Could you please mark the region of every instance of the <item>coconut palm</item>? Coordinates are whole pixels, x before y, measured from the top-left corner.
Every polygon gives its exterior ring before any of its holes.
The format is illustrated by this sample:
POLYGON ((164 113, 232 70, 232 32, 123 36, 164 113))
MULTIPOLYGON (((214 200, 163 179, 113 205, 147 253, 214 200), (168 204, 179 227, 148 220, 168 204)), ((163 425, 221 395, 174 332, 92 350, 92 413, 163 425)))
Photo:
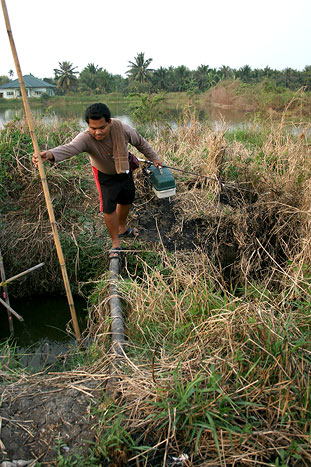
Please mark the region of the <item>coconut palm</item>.
POLYGON ((249 65, 245 65, 238 70, 238 75, 240 79, 244 82, 249 83, 251 78, 252 71, 250 66, 249 65))
POLYGON ((207 75, 210 69, 208 65, 203 65, 203 64, 199 66, 198 67, 194 73, 195 80, 200 91, 205 91, 207 88, 207 75))
POLYGON ((152 81, 155 88, 162 90, 166 90, 168 89, 169 79, 169 72, 167 68, 160 67, 159 69, 155 70, 152 76, 152 81))
POLYGON ((180 65, 174 69, 175 86, 177 91, 181 91, 179 92, 185 91, 188 89, 188 85, 191 78, 191 71, 184 65, 180 65))
POLYGON ((61 90, 65 92, 76 89, 78 80, 75 75, 79 72, 74 70, 78 67, 73 67, 73 64, 67 61, 59 62, 59 69, 54 69, 55 78, 57 81, 57 87, 61 90))
POLYGON ((89 63, 82 71, 80 74, 79 78, 80 84, 82 89, 88 89, 93 90, 95 91, 98 87, 99 89, 99 83, 101 75, 103 71, 102 67, 99 67, 93 63, 89 63))
POLYGON ((141 83, 145 83, 151 80, 153 70, 149 68, 149 66, 153 59, 149 58, 145 60, 144 54, 145 53, 141 52, 134 58, 134 62, 130 61, 129 62, 130 65, 127 67, 131 68, 126 72, 128 74, 130 81, 137 81, 141 83))
POLYGON ((286 88, 291 88, 293 83, 295 82, 295 74, 297 74, 297 71, 289 67, 288 67, 281 71, 281 78, 286 88))
POLYGON ((222 80, 231 79, 235 79, 235 77, 233 69, 231 67, 224 65, 222 65, 218 70, 222 80))

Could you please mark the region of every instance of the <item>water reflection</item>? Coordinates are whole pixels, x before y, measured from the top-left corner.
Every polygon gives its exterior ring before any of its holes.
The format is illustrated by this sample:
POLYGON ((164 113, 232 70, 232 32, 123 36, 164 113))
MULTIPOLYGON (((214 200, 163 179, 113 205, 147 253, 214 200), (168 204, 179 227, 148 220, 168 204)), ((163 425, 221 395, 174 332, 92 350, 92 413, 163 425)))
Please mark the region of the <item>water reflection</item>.
MULTIPOLYGON (((227 127, 235 128, 242 125, 248 119, 248 115, 242 110, 223 108, 212 106, 201 108, 193 106, 193 110, 197 111, 197 114, 200 121, 208 121, 213 127, 218 128, 226 124, 227 127)), ((88 105, 79 103, 74 105, 59 105, 47 107, 43 105, 32 109, 32 112, 35 118, 44 118, 47 124, 53 123, 61 119, 73 119, 78 120, 82 129, 86 127, 84 116, 85 110, 88 105)), ((125 104, 113 103, 108 105, 113 116, 130 125, 135 126, 131 118, 130 113, 129 106, 125 104)), ((6 123, 16 118, 21 118, 25 115, 23 108, 14 108, 12 109, 0 109, 0 128, 3 128, 6 123)), ((182 118, 183 110, 178 108, 171 108, 164 111, 168 114, 169 123, 174 127, 182 118)))

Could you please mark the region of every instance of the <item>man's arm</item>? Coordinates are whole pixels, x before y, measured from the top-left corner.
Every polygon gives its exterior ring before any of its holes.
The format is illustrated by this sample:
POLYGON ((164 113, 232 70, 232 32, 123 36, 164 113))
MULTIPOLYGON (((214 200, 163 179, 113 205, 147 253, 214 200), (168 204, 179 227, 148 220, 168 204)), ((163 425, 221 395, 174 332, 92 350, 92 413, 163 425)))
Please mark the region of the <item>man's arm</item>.
MULTIPOLYGON (((72 157, 88 150, 87 145, 88 136, 83 132, 76 136, 70 143, 60 146, 54 148, 49 150, 40 152, 42 162, 46 162, 48 160, 52 162, 58 162, 72 157)), ((38 157, 35 153, 32 159, 34 165, 38 166, 38 157)))
POLYGON ((157 167, 162 166, 163 164, 160 159, 156 152, 142 135, 135 129, 126 124, 122 124, 126 133, 129 143, 134 146, 149 160, 157 167))

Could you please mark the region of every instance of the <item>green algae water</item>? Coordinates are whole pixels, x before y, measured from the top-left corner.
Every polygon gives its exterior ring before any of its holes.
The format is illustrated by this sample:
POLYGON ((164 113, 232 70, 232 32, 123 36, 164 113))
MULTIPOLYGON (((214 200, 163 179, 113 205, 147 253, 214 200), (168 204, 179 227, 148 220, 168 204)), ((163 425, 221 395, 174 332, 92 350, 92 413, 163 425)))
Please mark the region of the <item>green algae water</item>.
MULTIPOLYGON (((68 333, 66 329, 71 317, 66 296, 40 296, 26 298, 19 300, 10 299, 11 307, 24 318, 24 323, 13 317, 14 329, 14 337, 12 341, 16 347, 16 351, 19 355, 22 366, 31 366, 35 368, 39 368, 43 365, 53 363, 75 343, 75 338, 73 330, 68 333)), ((74 296, 74 303, 81 333, 85 329, 87 317, 86 302, 80 296, 74 296)), ((10 333, 6 308, 0 304, 0 340, 3 341, 10 337, 10 333)))

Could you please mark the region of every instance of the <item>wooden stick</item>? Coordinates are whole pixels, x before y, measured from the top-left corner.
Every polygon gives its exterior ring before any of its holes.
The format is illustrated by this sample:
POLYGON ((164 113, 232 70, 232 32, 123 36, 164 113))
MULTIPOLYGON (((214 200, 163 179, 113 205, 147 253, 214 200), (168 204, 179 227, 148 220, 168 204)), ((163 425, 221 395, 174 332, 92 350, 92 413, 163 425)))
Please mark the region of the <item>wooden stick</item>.
MULTIPOLYGON (((4 266, 3 259, 1 251, 1 247, 0 250, 0 270, 1 280, 4 281, 6 279, 4 266)), ((8 318, 9 324, 10 334, 13 335, 14 333, 14 328, 13 324, 12 315, 9 309, 7 309, 8 318)), ((10 306, 10 304, 8 292, 6 285, 4 285, 3 293, 3 297, 5 300, 6 304, 10 306)))
POLYGON ((33 118, 31 113, 26 90, 14 41, 5 0, 1 0, 2 7, 9 39, 17 73, 20 86, 28 125, 35 153, 38 157, 38 166, 48 211, 49 217, 59 261, 62 273, 68 302, 71 314, 75 336, 78 341, 81 337, 77 318, 70 286, 65 262, 59 237, 53 208, 44 169, 36 136, 34 129, 34 125, 33 118))
POLYGON ((4 305, 7 309, 11 313, 18 319, 21 321, 24 321, 24 319, 16 312, 12 309, 10 305, 8 305, 5 301, 0 298, 0 303, 4 305))
POLYGON ((44 265, 44 263, 41 263, 28 269, 8 279, 4 280, 0 284, 0 286, 4 287, 9 283, 31 272, 35 270, 44 265))

